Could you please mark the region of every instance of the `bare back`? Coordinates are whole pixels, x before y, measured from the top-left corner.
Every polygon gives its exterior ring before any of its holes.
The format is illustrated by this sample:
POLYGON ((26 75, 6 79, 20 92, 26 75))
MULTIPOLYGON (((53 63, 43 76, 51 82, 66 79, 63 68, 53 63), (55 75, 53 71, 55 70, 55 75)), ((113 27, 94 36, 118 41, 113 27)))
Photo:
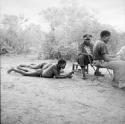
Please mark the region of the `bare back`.
POLYGON ((43 69, 42 76, 43 77, 49 78, 53 78, 55 76, 60 74, 60 70, 58 69, 56 64, 52 64, 46 68, 43 69))

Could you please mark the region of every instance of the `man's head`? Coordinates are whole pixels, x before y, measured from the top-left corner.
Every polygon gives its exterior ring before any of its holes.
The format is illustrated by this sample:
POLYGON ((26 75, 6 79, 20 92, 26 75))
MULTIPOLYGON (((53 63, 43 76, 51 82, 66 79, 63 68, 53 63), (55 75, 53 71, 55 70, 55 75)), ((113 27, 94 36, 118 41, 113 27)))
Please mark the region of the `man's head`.
POLYGON ((83 35, 84 44, 87 46, 89 46, 92 38, 92 35, 88 34, 84 34, 86 35, 83 35))
POLYGON ((101 32, 100 35, 101 39, 106 43, 108 43, 108 42, 110 39, 111 33, 109 31, 105 30, 101 32))
POLYGON ((66 61, 64 59, 60 59, 59 61, 58 59, 58 66, 60 69, 64 69, 66 65, 66 61))

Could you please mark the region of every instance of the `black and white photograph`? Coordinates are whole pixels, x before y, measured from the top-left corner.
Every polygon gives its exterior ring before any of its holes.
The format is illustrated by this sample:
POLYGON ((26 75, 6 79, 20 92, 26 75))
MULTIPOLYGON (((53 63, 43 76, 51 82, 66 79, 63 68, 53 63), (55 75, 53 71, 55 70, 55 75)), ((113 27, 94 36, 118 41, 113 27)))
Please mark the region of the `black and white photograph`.
POLYGON ((1 89, 0 93, 1 109, 1 124, 125 124, 125 0, 0 0, 0 81, 1 89))

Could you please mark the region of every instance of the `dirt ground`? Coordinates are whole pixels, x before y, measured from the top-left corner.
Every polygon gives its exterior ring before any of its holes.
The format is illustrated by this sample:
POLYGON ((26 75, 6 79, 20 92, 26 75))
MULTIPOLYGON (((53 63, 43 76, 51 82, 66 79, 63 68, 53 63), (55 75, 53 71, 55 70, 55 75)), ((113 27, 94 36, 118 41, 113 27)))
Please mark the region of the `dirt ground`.
MULTIPOLYGON (((10 75, 6 72, 10 67, 19 65, 20 64, 39 63, 44 61, 42 60, 36 60, 36 58, 29 56, 2 56, 1 59, 1 110, 2 108, 1 115, 1 120, 2 124, 125 124, 125 90, 118 89, 111 86, 111 78, 108 74, 106 70, 102 70, 107 76, 100 78, 96 78, 93 76, 93 71, 91 68, 89 73, 90 75, 88 80, 83 80, 80 73, 75 73, 72 79, 50 79, 30 77, 25 77, 13 72, 10 75)), ((71 66, 71 62, 68 62, 65 72, 70 71, 72 67, 71 66)))

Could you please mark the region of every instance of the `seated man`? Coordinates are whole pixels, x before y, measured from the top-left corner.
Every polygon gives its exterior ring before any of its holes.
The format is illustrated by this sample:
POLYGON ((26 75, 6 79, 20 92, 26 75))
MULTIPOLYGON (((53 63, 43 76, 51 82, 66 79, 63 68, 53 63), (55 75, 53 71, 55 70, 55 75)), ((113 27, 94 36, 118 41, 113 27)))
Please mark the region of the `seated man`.
MULTIPOLYGON (((96 61, 95 63, 94 61, 94 65, 104 68, 107 68, 113 70, 114 78, 113 76, 113 81, 112 85, 118 87, 119 87, 119 83, 123 83, 122 84, 124 83, 125 84, 125 61, 119 60, 117 61, 115 61, 105 62, 101 64, 101 63, 96 61)), ((123 86, 125 87, 125 85, 123 86)))
POLYGON ((8 70, 8 74, 9 73, 12 71, 22 74, 24 76, 29 76, 38 77, 53 78, 53 77, 58 78, 72 78, 72 76, 73 72, 67 73, 69 74, 61 75, 60 74, 60 70, 65 68, 66 64, 66 61, 62 59, 60 59, 57 64, 52 64, 42 63, 41 65, 35 66, 30 66, 32 65, 28 66, 33 69, 34 67, 35 69, 35 71, 33 72, 31 72, 21 67, 26 67, 26 65, 22 65, 18 66, 18 69, 12 68, 8 70))
MULTIPOLYGON (((117 58, 114 58, 110 55, 109 55, 108 51, 107 46, 106 46, 110 39, 111 33, 108 31, 105 30, 101 32, 100 37, 101 39, 96 42, 93 47, 93 54, 94 60, 97 60, 101 62, 104 61, 108 62, 111 61, 117 60, 117 58)), ((99 76, 104 76, 103 73, 102 75, 100 71, 99 73, 99 68, 101 68, 97 66, 96 70, 94 74, 94 75, 99 76)))
POLYGON ((86 72, 85 67, 86 65, 91 64, 91 63, 93 60, 92 53, 93 49, 93 45, 91 41, 92 35, 87 34, 83 36, 83 41, 84 39, 83 43, 79 46, 79 50, 78 53, 79 51, 77 61, 81 68, 82 69, 83 79, 86 79, 85 70, 86 72))

